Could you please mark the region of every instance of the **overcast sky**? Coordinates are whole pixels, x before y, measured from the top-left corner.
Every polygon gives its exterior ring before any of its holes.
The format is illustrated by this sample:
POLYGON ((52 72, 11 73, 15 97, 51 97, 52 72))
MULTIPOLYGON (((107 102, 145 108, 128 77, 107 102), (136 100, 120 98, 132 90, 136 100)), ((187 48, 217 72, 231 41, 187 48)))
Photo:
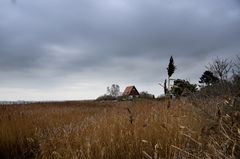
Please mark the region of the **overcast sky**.
POLYGON ((147 91, 157 96, 163 93, 163 89, 157 84, 164 81, 167 76, 166 68, 171 54, 174 58, 177 68, 174 78, 180 78, 189 80, 193 83, 197 83, 199 78, 205 69, 205 65, 218 56, 232 58, 240 53, 240 0, 100 0, 18 0, 14 1, 8 0, 0 0, 0 100, 67 100, 90 99, 106 93, 106 87, 114 83, 119 84, 122 92, 127 85, 135 85, 139 91, 147 91))

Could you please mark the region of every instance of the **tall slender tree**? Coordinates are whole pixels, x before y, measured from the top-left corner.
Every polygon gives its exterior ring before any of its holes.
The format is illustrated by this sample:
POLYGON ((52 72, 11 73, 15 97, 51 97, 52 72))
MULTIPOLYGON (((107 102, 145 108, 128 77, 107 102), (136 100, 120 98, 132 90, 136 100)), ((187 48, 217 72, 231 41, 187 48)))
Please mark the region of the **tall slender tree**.
POLYGON ((167 107, 169 108, 171 104, 170 99, 170 77, 172 76, 176 69, 176 66, 175 66, 173 57, 171 55, 169 62, 168 69, 167 67, 168 75, 168 85, 167 92, 168 102, 167 107))
POLYGON ((168 75, 169 78, 172 76, 176 69, 176 66, 175 66, 173 57, 171 55, 169 62, 168 69, 167 67, 168 75))
POLYGON ((168 92, 170 89, 170 77, 172 76, 176 69, 176 66, 175 66, 173 57, 171 55, 169 62, 168 69, 167 67, 168 75, 168 92))

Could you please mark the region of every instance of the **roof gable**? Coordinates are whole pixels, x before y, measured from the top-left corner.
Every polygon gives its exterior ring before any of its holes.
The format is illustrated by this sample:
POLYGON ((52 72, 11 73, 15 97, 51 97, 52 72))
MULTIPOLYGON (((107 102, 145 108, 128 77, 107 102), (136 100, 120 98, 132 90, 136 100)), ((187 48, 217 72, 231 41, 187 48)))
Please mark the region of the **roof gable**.
POLYGON ((127 96, 131 95, 135 96, 140 94, 139 93, 136 88, 135 86, 129 86, 127 87, 126 87, 123 93, 123 95, 127 96))

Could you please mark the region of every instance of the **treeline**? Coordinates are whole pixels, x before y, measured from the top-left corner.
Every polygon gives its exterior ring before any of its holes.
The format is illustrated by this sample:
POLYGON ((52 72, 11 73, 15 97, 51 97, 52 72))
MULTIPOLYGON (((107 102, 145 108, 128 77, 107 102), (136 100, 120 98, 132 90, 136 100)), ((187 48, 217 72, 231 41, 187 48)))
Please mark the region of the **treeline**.
MULTIPOLYGON (((192 94, 192 93, 196 93, 208 96, 219 96, 223 95, 234 96, 240 96, 240 57, 238 54, 233 60, 226 58, 222 59, 218 57, 204 67, 207 69, 201 74, 199 76, 199 80, 197 84, 191 83, 187 80, 183 79, 173 79, 171 78, 175 72, 177 68, 171 55, 167 69, 168 78, 164 82, 164 84, 159 84, 163 87, 165 96, 160 96, 157 98, 174 97, 178 98, 182 96, 188 96, 192 94)), ((117 84, 113 84, 109 87, 107 87, 107 93, 97 98, 97 100, 121 100, 125 98, 120 91, 120 86, 117 84)), ((144 92, 140 92, 140 98, 144 98, 152 99, 156 97, 152 94, 151 94, 146 91, 142 91, 144 92)))
MULTIPOLYGON (((180 79, 172 79, 168 77, 168 87, 165 79, 164 86, 165 94, 168 95, 168 94, 172 95, 176 97, 186 96, 190 94, 195 92, 200 93, 211 96, 229 95, 234 96, 239 96, 240 92, 240 56, 237 55, 234 59, 235 60, 231 60, 227 58, 222 59, 218 57, 211 62, 209 63, 205 66, 206 70, 200 75, 199 82, 198 84, 191 84, 188 80, 180 79), (173 81, 173 85, 171 87, 170 82, 173 81)), ((175 64, 174 63, 172 57, 170 59, 168 69, 167 67, 168 72, 168 76, 169 76, 169 68, 173 68, 176 69, 176 67, 174 67, 170 66, 175 64)))

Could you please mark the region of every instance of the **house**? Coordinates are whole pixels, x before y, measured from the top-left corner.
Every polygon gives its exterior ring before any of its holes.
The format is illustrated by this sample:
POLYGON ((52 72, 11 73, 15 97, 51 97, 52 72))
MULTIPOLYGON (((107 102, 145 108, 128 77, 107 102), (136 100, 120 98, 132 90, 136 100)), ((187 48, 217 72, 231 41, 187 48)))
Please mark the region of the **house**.
POLYGON ((122 95, 125 96, 136 97, 137 96, 138 97, 140 95, 138 91, 135 86, 130 86, 126 87, 122 95))

